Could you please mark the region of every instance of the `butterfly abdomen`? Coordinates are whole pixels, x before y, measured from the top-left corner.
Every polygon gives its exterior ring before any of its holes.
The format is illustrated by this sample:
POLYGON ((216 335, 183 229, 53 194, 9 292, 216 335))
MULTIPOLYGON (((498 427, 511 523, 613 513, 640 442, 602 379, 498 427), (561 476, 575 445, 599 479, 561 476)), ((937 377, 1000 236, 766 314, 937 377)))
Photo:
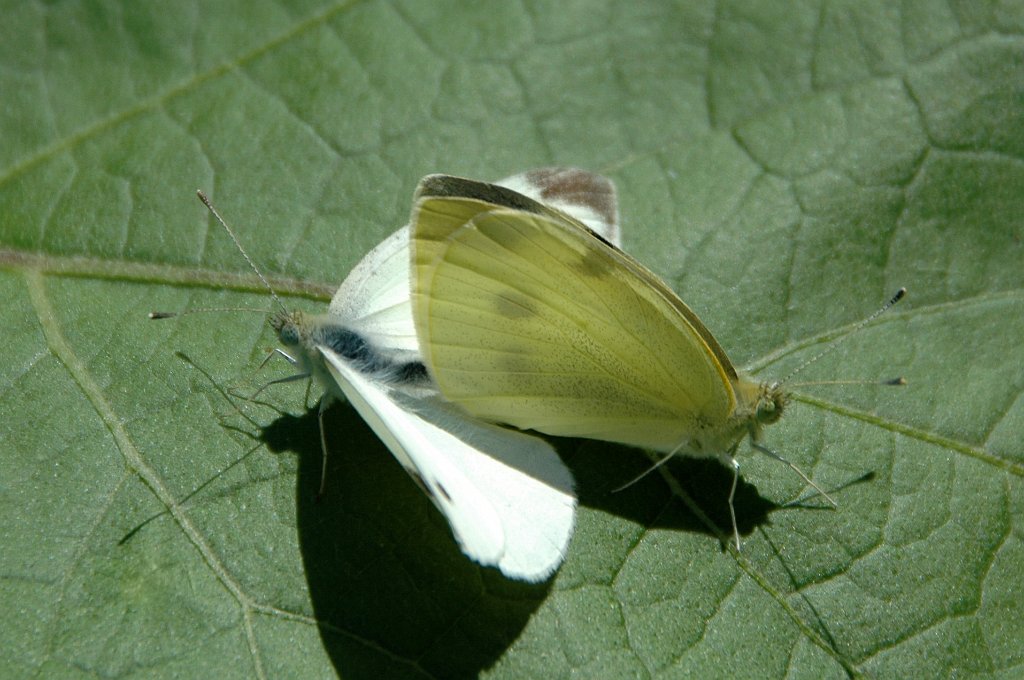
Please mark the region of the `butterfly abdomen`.
POLYGON ((372 345, 363 335, 345 326, 334 324, 321 324, 315 334, 314 343, 329 348, 347 360, 352 368, 365 375, 389 384, 414 385, 428 380, 426 366, 420 361, 411 361, 398 359, 390 353, 382 351, 372 345))

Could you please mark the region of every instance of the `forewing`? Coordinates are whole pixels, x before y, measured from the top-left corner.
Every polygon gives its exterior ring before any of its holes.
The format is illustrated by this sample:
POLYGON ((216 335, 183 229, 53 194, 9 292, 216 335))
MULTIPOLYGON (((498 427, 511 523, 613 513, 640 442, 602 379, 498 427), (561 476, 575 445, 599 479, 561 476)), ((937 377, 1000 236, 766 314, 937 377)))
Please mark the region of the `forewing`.
POLYGON ((327 313, 361 334, 370 345, 383 352, 396 353, 396 359, 413 360, 418 356, 418 345, 410 307, 409 280, 409 227, 405 226, 390 235, 371 250, 353 269, 334 295, 327 313))
POLYGON ((679 309, 681 302, 645 269, 588 232, 553 215, 489 206, 482 202, 451 198, 422 198, 414 216, 414 300, 417 328, 425 359, 444 396, 478 417, 556 435, 589 437, 669 451, 704 427, 720 425, 731 412, 735 401, 723 368, 702 335, 679 309))

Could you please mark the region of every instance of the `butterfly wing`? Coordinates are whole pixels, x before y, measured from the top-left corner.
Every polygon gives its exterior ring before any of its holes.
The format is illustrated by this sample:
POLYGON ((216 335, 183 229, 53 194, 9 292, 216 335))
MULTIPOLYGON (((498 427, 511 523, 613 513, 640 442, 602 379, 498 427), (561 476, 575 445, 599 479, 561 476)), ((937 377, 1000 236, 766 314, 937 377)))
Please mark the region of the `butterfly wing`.
POLYGON ((479 418, 557 435, 596 438, 666 451, 698 437, 701 430, 721 427, 736 406, 729 375, 735 371, 715 355, 722 350, 692 312, 660 280, 622 252, 557 213, 497 206, 485 200, 428 194, 417 202, 413 215, 414 313, 424 358, 443 395, 479 418))
POLYGON ((367 343, 379 351, 387 353, 397 362, 418 360, 418 344, 411 316, 409 292, 409 227, 405 226, 396 231, 377 245, 356 265, 336 292, 329 307, 328 315, 341 321, 360 334, 367 343))
POLYGON ((535 201, 553 207, 580 222, 616 247, 622 246, 615 186, 610 179, 578 168, 553 167, 535 169, 500 180, 496 184, 519 193, 535 201))
MULTIPOLYGON (((345 322, 379 352, 387 353, 397 362, 415 361, 418 357, 418 343, 410 305, 409 288, 409 225, 397 230, 366 254, 336 291, 329 308, 329 315, 345 322)), ((517 174, 495 183, 513 190, 533 201, 547 202, 585 224, 610 242, 619 245, 621 240, 614 184, 608 178, 576 168, 541 168, 517 174)), ((472 183, 483 186, 495 186, 478 182, 472 183)))
POLYGON ((574 526, 576 501, 571 474, 551 446, 541 439, 470 419, 446 402, 435 397, 416 396, 394 390, 352 369, 344 359, 329 349, 319 347, 329 371, 349 401, 446 517, 463 553, 481 564, 498 567, 506 576, 536 582, 549 576, 563 560, 574 526))

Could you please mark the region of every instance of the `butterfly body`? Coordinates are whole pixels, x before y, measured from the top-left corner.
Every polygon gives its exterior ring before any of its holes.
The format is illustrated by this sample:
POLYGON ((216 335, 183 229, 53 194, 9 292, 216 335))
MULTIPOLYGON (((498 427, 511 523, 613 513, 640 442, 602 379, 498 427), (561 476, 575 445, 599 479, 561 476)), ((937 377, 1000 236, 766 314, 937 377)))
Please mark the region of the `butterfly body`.
POLYGON ((330 351, 345 361, 352 369, 382 384, 410 390, 417 388, 430 390, 430 381, 423 363, 409 355, 396 356, 376 347, 360 333, 339 322, 330 315, 313 315, 298 311, 276 313, 269 322, 280 340, 290 351, 304 373, 309 375, 328 392, 337 397, 344 396, 322 359, 323 352, 330 351))

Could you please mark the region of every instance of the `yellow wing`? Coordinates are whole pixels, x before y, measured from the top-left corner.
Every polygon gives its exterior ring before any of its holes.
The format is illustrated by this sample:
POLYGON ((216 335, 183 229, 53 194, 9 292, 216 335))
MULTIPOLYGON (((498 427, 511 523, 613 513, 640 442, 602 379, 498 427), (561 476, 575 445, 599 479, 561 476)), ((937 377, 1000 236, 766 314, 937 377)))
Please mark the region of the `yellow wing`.
POLYGON ((413 215, 413 306, 421 351, 444 396, 477 417, 555 435, 594 438, 665 450, 723 428, 734 414, 736 372, 703 324, 655 275, 572 219, 544 206, 496 205, 491 194, 471 199, 445 190, 434 192, 422 185, 413 215))

